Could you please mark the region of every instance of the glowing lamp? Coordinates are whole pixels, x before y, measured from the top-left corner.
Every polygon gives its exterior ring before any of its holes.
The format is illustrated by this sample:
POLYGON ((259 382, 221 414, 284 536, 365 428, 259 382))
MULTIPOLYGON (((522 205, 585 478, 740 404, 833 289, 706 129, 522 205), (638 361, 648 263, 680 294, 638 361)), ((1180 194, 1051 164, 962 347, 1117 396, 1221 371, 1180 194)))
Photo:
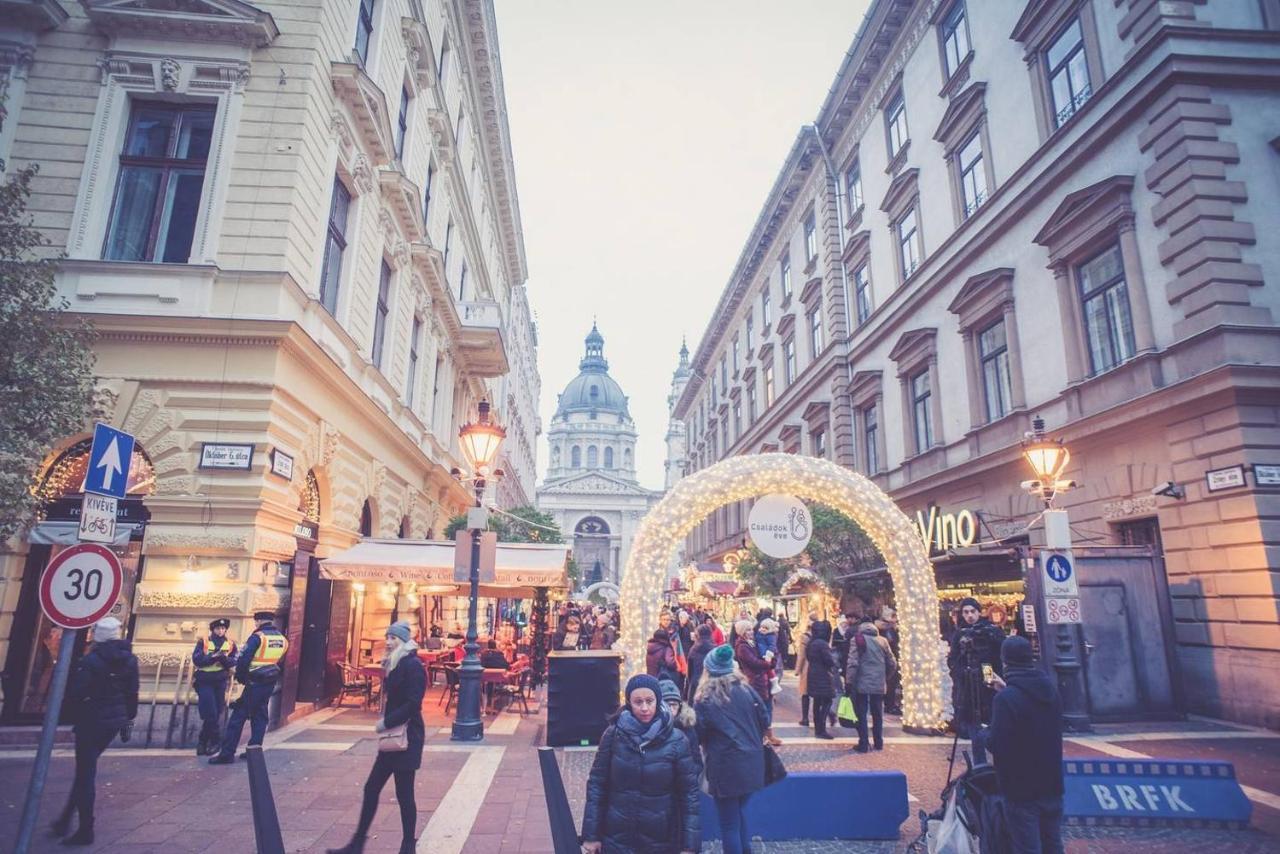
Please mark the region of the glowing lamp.
POLYGON ((1070 454, 1061 439, 1051 439, 1045 436, 1043 419, 1038 417, 1033 420, 1033 429, 1022 442, 1023 454, 1037 479, 1029 484, 1033 492, 1039 494, 1048 507, 1057 492, 1073 485, 1060 479, 1070 459, 1070 454))
POLYGON ((505 430, 490 420, 490 404, 485 400, 481 400, 478 406, 478 421, 465 424, 459 431, 461 449, 473 472, 479 473, 487 470, 496 458, 501 444, 506 436, 505 430))

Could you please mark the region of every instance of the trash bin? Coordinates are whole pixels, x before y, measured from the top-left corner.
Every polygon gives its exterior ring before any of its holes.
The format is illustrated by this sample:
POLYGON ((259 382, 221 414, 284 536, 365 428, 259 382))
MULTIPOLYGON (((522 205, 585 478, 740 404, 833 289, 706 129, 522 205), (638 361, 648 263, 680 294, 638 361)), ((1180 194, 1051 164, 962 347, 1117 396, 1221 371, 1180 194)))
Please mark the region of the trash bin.
POLYGON ((618 710, 621 687, 620 677, 622 653, 606 651, 552 651, 548 655, 546 746, 596 745, 608 724, 608 718, 618 710))

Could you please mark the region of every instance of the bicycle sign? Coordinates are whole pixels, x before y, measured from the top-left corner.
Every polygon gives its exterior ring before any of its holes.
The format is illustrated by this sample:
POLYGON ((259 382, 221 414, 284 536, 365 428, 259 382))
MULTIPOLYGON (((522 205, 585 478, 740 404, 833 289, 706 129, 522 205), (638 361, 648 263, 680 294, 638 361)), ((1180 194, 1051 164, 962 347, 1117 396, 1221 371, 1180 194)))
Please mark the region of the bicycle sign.
POLYGON ((103 546, 91 543, 83 543, 64 550, 51 561, 42 575, 39 592, 42 609, 50 621, 66 629, 79 629, 92 625, 108 614, 119 597, 123 580, 122 566, 115 554, 103 546))
POLYGON ((116 529, 117 499, 113 497, 86 492, 83 497, 78 535, 78 540, 110 544, 114 542, 116 529))

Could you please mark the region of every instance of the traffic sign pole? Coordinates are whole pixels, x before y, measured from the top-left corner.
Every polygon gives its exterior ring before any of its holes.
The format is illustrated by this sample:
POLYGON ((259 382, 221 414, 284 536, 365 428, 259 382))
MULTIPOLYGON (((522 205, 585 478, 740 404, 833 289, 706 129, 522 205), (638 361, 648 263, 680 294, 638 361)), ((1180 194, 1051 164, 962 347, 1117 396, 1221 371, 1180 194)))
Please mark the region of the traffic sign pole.
POLYGON ((59 647, 58 656, 51 682, 49 697, 34 765, 23 808, 15 851, 19 854, 27 854, 38 818, 39 806, 48 773, 60 713, 64 698, 70 666, 78 631, 64 628, 59 647))

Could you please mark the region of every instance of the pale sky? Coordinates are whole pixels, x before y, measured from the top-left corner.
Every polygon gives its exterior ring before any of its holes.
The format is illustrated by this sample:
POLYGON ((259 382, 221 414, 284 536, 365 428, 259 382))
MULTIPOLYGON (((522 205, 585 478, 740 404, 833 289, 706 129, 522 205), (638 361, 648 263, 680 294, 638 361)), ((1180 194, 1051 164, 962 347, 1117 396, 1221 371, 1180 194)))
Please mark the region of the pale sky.
MULTIPOLYGON (((558 394, 575 374, 593 318, 598 318, 611 373, 628 395, 639 435, 637 462, 642 485, 662 488, 668 394, 682 336, 695 348, 798 129, 814 119, 867 8, 864 0, 495 0, 503 71, 529 271, 528 292, 538 325, 544 432, 548 428, 558 394)), ((548 457, 545 436, 539 442, 538 478, 544 475, 548 457)))

